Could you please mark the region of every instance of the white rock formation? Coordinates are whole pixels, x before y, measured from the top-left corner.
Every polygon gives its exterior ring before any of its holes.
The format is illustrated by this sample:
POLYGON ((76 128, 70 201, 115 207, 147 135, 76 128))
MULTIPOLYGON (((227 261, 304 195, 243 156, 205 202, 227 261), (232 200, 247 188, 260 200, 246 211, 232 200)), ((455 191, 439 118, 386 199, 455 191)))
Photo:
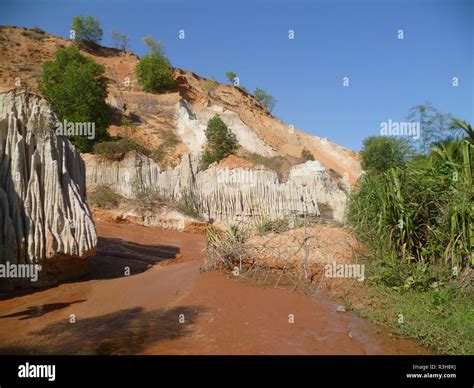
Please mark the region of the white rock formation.
POLYGON ((182 140, 188 147, 193 155, 201 152, 206 140, 205 131, 209 120, 217 114, 227 125, 236 136, 239 143, 243 148, 250 152, 257 153, 263 156, 273 156, 277 155, 276 151, 257 136, 257 134, 244 124, 237 113, 226 109, 221 106, 215 105, 209 106, 203 106, 198 112, 194 112, 186 100, 182 99, 178 104, 177 127, 182 140))
POLYGON ((195 156, 184 156, 179 167, 165 171, 160 171, 159 166, 147 157, 132 154, 120 161, 114 162, 101 160, 91 155, 84 156, 87 168, 87 185, 91 187, 98 184, 108 184, 118 193, 129 198, 133 196, 134 182, 141 182, 147 187, 153 188, 166 197, 177 199, 185 192, 192 192, 198 201, 199 208, 206 219, 230 224, 241 221, 255 224, 265 219, 276 219, 290 216, 295 213, 300 215, 305 212, 319 215, 319 205, 323 203, 330 207, 335 220, 343 222, 347 195, 331 178, 324 167, 318 161, 309 161, 292 169, 287 182, 281 183, 276 172, 262 168, 222 168, 214 165, 203 171, 199 171, 199 159, 195 156))
POLYGON ((83 274, 88 270, 88 257, 94 254, 97 240, 94 224, 86 201, 85 174, 84 164, 79 154, 65 137, 55 135, 53 130, 57 122, 46 101, 32 94, 12 92, 0 93, 0 264, 39 264, 41 268, 39 281, 33 283, 29 281, 10 282, 0 279, 3 284, 26 286, 40 286, 59 280, 83 274))

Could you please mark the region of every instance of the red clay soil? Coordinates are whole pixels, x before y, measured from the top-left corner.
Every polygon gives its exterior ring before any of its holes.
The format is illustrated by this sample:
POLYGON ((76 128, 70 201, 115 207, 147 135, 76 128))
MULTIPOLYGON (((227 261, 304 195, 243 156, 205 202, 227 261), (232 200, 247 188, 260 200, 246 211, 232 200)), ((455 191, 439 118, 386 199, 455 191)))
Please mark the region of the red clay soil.
POLYGON ((386 331, 349 313, 336 312, 337 304, 320 295, 312 298, 284 289, 254 286, 218 273, 201 273, 199 269, 205 245, 204 236, 126 224, 100 223, 98 227, 99 240, 98 255, 93 259, 92 272, 88 279, 64 284, 45 290, 5 297, 0 303, 0 353, 8 354, 427 354, 431 352, 412 341, 392 336, 386 331), (123 275, 130 268, 130 276, 123 275))

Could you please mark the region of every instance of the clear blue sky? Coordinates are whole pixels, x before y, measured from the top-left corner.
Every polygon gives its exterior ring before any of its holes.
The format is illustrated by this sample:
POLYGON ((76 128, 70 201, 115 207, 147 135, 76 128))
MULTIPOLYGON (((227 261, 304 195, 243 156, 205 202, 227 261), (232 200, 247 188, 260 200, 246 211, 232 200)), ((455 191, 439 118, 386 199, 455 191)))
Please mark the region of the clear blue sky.
POLYGON ((201 1, 197 0, 151 1, 136 0, 122 1, 104 1, 2 0, 0 4, 0 24, 30 27, 38 26, 50 33, 68 38, 71 18, 76 15, 92 15, 100 20, 104 31, 103 45, 111 45, 110 31, 112 27, 129 35, 132 50, 141 56, 147 50, 140 38, 149 34, 164 42, 166 53, 173 65, 209 78, 214 75, 224 83, 226 70, 234 70, 239 74, 241 84, 252 90, 257 86, 273 94, 278 101, 273 113, 286 123, 305 131, 359 151, 364 137, 379 133, 380 123, 389 119, 403 122, 410 107, 428 101, 440 110, 473 123, 473 58, 474 0, 324 1, 281 0, 249 1, 201 1), (460 87, 451 87, 452 77, 459 77, 460 87), (404 29, 404 40, 397 40, 398 29, 404 29), (177 39, 180 28, 187 34, 184 40, 177 39), (288 29, 295 30, 295 39, 288 40, 288 29), (350 87, 343 87, 342 79, 349 76, 350 87))

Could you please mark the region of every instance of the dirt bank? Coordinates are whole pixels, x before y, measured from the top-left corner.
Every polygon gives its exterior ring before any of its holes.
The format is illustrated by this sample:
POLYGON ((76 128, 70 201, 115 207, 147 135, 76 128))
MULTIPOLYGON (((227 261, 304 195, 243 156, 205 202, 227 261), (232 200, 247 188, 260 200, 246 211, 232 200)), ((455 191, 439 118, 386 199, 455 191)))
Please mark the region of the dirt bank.
POLYGON ((93 260, 93 272, 87 279, 28 294, 5 297, 0 302, 0 353, 61 354, 425 354, 430 352, 411 341, 392 337, 386 331, 351 314, 335 312, 337 305, 320 295, 312 299, 285 289, 258 287, 215 273, 200 273, 199 268, 205 244, 203 236, 147 227, 123 224, 101 223, 98 227, 99 240, 98 254, 93 260), (131 276, 123 276, 128 266, 131 276))

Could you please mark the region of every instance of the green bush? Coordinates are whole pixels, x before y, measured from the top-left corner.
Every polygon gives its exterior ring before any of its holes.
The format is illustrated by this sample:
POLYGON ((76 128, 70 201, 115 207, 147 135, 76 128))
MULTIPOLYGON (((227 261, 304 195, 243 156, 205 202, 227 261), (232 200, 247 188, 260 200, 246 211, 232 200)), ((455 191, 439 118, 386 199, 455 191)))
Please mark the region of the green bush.
POLYGON ((259 88, 256 88, 254 92, 254 96, 261 105, 266 109, 271 112, 275 106, 276 102, 275 98, 263 90, 259 88))
POLYGON ((104 75, 104 67, 98 64, 91 59, 81 55, 78 48, 72 47, 57 49, 55 61, 46 61, 43 65, 43 72, 40 90, 45 98, 49 101, 54 112, 58 117, 60 121, 66 120, 71 123, 93 123, 95 127, 95 135, 91 140, 88 136, 74 135, 69 137, 76 147, 82 152, 88 152, 92 150, 94 144, 109 139, 107 129, 112 120, 112 108, 106 103, 107 91, 107 79, 104 75))
POLYGON ((94 145, 94 153, 108 159, 113 160, 118 160, 122 159, 126 152, 135 151, 147 156, 150 154, 149 150, 132 140, 128 138, 121 138, 123 139, 102 142, 94 145))
POLYGON ((308 149, 304 148, 301 153, 301 158, 305 161, 314 161, 315 159, 313 155, 308 149))
POLYGON ((176 84, 173 78, 173 70, 168 59, 162 55, 159 51, 155 51, 150 54, 143 56, 135 68, 136 75, 139 82, 146 92, 161 93, 175 88, 176 84))
POLYGON ((133 124, 133 120, 126 116, 121 115, 123 116, 120 117, 120 125, 125 126, 129 126, 133 124))
POLYGON ((365 139, 363 143, 363 147, 360 153, 361 159, 361 165, 364 170, 368 172, 383 172, 393 167, 402 166, 407 160, 410 155, 410 148, 405 140, 386 136, 372 136, 365 139))
POLYGON ((211 164, 221 160, 236 150, 238 146, 238 142, 236 137, 217 114, 209 120, 207 128, 205 132, 207 140, 206 147, 202 158, 203 168, 207 168, 211 164))
POLYGON ((236 73, 232 71, 228 71, 227 73, 226 71, 226 76, 230 83, 233 84, 235 79, 237 76, 237 74, 236 73))
POLYGON ((91 16, 77 16, 72 18, 72 22, 71 29, 75 31, 75 40, 82 42, 97 44, 102 40, 103 32, 100 25, 99 21, 91 16))

